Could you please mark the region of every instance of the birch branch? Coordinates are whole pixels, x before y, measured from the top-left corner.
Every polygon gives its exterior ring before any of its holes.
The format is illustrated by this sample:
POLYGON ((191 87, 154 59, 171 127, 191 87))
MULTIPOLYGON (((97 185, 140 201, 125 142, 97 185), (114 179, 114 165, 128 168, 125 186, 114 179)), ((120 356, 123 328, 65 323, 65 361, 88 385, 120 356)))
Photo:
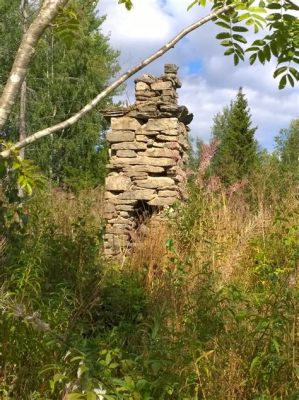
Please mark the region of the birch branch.
POLYGON ((4 126, 10 113, 23 82, 26 76, 29 64, 32 58, 39 40, 45 30, 58 14, 60 9, 70 0, 45 0, 38 14, 22 38, 22 40, 17 53, 9 76, 0 99, 0 130, 4 126))
POLYGON ((100 101, 117 88, 133 75, 163 55, 171 49, 183 38, 188 34, 220 15, 225 13, 233 9, 236 5, 227 5, 214 11, 185 28, 167 43, 154 53, 137 65, 122 75, 81 109, 81 110, 69 118, 57 124, 39 131, 14 144, 14 145, 0 153, 0 158, 8 158, 12 151, 20 149, 42 138, 59 131, 68 128, 74 124, 89 112, 96 107, 96 106, 100 101))

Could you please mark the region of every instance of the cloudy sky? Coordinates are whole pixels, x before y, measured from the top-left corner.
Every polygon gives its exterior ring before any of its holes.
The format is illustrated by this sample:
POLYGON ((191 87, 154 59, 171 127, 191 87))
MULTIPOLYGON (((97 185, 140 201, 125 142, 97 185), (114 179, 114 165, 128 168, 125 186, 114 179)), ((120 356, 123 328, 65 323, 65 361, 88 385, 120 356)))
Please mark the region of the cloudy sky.
MULTIPOLYGON (((179 92, 179 103, 187 106, 194 115, 194 119, 191 125, 191 136, 199 137, 207 141, 209 138, 214 115, 219 112, 234 99, 238 88, 242 87, 247 96, 254 126, 258 126, 256 137, 261 145, 271 150, 274 144, 273 139, 278 133, 280 129, 288 127, 291 120, 299 115, 299 94, 298 87, 278 90, 278 81, 273 79, 274 62, 264 66, 260 65, 250 66, 248 62, 235 67, 231 58, 223 56, 224 48, 219 45, 214 36, 220 31, 210 22, 187 36, 176 47, 149 66, 144 71, 158 76, 163 73, 163 64, 168 63, 175 63, 180 67, 179 75, 183 85, 179 92)), ((99 13, 108 15, 103 27, 103 33, 110 35, 110 44, 121 52, 120 61, 123 72, 136 64, 163 45, 183 28, 209 12, 196 6, 187 12, 187 7, 192 0, 134 0, 134 9, 129 12, 124 7, 117 4, 117 0, 100 0, 99 5, 99 13)), ((133 77, 128 83, 122 99, 134 103, 133 77)))

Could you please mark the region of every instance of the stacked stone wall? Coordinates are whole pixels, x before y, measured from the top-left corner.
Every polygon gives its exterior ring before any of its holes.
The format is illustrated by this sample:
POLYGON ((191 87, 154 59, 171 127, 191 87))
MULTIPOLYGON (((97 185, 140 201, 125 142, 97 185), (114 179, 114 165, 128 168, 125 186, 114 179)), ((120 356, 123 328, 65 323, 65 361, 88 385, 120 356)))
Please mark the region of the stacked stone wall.
POLYGON ((184 198, 185 188, 185 166, 187 159, 188 141, 187 134, 188 130, 187 125, 192 120, 192 116, 184 106, 178 106, 176 89, 181 86, 177 73, 178 68, 172 64, 166 64, 164 74, 159 78, 146 74, 141 76, 135 81, 136 97, 136 103, 131 107, 106 110, 106 116, 111 122, 111 129, 106 136, 110 147, 109 171, 105 184, 105 206, 106 230, 104 238, 104 247, 106 256, 115 256, 122 254, 134 244, 133 235, 143 219, 145 215, 149 216, 172 204, 179 199, 184 198))

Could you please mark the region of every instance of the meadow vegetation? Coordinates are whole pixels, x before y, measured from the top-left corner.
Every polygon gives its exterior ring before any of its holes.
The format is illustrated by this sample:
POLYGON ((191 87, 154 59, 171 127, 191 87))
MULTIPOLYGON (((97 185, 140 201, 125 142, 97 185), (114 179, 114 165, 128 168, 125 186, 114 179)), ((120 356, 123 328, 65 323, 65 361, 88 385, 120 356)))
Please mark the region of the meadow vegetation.
MULTIPOLYGON (((189 181, 187 203, 177 204, 166 212, 163 224, 151 224, 147 233, 131 254, 126 254, 122 262, 107 262, 102 256, 102 188, 88 189, 73 194, 45 182, 19 208, 18 230, 12 223, 1 238, 1 353, 0 397, 4 399, 171 399, 260 400, 297 399, 299 395, 298 372, 298 255, 298 196, 296 168, 286 166, 278 152, 271 155, 261 154, 259 166, 244 183, 227 186, 209 174, 210 163, 200 164, 189 181)), ((202 162, 210 147, 206 145, 202 152, 202 162)))

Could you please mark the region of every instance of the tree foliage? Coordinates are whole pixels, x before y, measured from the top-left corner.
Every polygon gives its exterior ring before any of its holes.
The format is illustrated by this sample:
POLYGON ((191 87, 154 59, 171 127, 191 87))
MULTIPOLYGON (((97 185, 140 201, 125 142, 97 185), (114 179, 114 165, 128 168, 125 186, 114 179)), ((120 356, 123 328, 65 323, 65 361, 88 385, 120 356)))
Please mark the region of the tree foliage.
POLYGON ((221 114, 216 115, 212 132, 214 139, 219 139, 220 143, 213 161, 212 168, 213 173, 219 177, 224 183, 228 185, 240 180, 249 176, 257 161, 257 143, 254 137, 255 132, 257 128, 252 127, 250 112, 246 98, 241 89, 240 89, 235 99, 230 106, 225 108, 221 114))
MULTIPOLYGON (((277 60, 276 68, 273 74, 274 78, 280 77, 279 88, 282 89, 288 85, 294 86, 299 79, 299 72, 296 66, 299 62, 299 22, 297 14, 299 10, 299 5, 291 0, 245 0, 241 1, 237 0, 210 0, 213 8, 221 7, 224 3, 234 5, 233 9, 227 13, 218 16, 214 23, 223 30, 215 36, 220 40, 220 44, 226 48, 224 54, 228 56, 232 55, 235 65, 244 60, 247 54, 250 54, 249 59, 251 65, 259 61, 262 65, 268 62, 273 58, 277 60), (251 27, 256 35, 265 28, 267 34, 250 42, 248 32, 251 27)), ((206 0, 195 0, 191 5, 198 4, 202 6, 206 6, 206 0)))
MULTIPOLYGON (((74 1, 69 4, 68 13, 60 17, 46 33, 40 41, 27 78, 27 95, 28 99, 27 120, 27 131, 32 132, 40 129, 46 125, 52 125, 76 112, 82 103, 86 102, 105 86, 110 78, 118 71, 117 59, 118 53, 110 48, 108 39, 99 31, 105 18, 97 16, 96 2, 74 1), (62 17, 68 21, 61 21, 62 17)), ((103 133, 107 125, 99 110, 94 110, 83 120, 73 127, 64 130, 60 136, 55 140, 51 137, 33 147, 27 152, 27 156, 34 160, 46 174, 58 182, 77 188, 88 185, 95 185, 102 181, 106 160, 106 151, 103 133)), ((14 22, 7 27, 7 32, 16 32, 20 27, 17 5, 16 1, 10 5, 10 9, 6 9, 8 19, 14 18, 14 22)), ((18 131, 18 104, 6 128, 6 138, 13 141, 18 131)), ((104 107, 112 101, 110 96, 100 103, 99 108, 104 107)), ((9 46, 6 42, 2 42, 3 49, 9 46)), ((4 61, 2 70, 6 70, 4 61)))

